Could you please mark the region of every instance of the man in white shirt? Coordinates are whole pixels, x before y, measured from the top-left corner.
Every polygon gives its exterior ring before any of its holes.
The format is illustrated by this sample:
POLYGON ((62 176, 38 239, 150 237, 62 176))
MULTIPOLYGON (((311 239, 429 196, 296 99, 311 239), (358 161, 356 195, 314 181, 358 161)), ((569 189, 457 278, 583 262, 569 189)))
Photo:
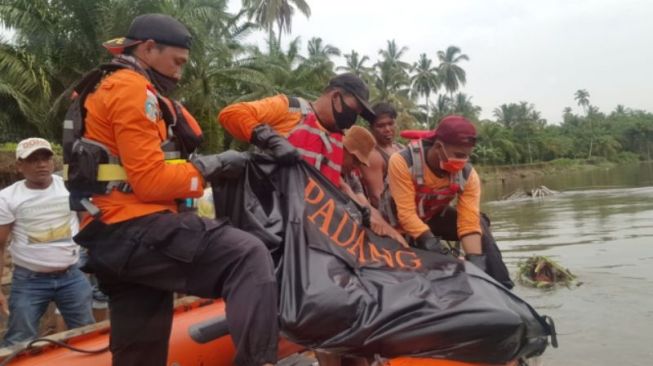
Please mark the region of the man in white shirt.
POLYGON ((0 190, 0 277, 4 268, 4 253, 5 245, 11 233, 11 242, 9 249, 14 267, 9 302, 0 291, 0 310, 9 316, 7 332, 1 346, 7 346, 34 339, 37 335, 39 322, 51 301, 55 302, 69 329, 94 323, 91 307, 91 286, 85 275, 78 269, 79 247, 71 238, 79 231, 79 223, 76 214, 70 210, 68 200, 69 194, 61 177, 53 175, 54 168, 53 151, 48 141, 40 138, 28 138, 19 143, 16 150, 17 169, 26 178, 0 190))

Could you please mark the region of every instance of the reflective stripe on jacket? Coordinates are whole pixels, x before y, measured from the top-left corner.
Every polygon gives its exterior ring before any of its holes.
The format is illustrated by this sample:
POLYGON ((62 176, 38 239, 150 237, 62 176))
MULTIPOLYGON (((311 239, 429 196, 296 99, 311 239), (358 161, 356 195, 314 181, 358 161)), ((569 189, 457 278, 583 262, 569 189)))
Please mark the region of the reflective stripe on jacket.
POLYGON ((342 166, 344 155, 342 140, 342 134, 336 133, 330 133, 321 128, 314 113, 308 113, 303 119, 291 132, 288 137, 289 142, 298 149, 302 156, 308 163, 313 165, 326 177, 339 188, 340 184, 342 166))

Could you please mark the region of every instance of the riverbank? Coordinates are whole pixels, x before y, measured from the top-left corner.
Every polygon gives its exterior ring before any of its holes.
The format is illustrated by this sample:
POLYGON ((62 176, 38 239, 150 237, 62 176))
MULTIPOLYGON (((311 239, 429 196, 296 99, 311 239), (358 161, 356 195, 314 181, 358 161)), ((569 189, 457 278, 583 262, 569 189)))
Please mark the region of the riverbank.
POLYGON ((506 183, 528 179, 570 172, 571 171, 576 172, 589 171, 597 169, 609 169, 615 167, 616 163, 601 159, 585 160, 587 159, 558 159, 553 161, 528 164, 502 165, 500 166, 474 165, 483 183, 506 183))

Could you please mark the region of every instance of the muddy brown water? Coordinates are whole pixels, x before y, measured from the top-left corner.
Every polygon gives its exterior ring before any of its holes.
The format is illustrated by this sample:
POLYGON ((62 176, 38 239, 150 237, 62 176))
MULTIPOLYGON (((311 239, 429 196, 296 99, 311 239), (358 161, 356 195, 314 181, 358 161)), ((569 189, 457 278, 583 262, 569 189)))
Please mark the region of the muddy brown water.
POLYGON ((560 345, 558 349, 548 348, 541 360, 544 365, 653 365, 653 350, 650 333, 653 329, 653 163, 644 163, 591 172, 569 172, 558 177, 552 176, 520 182, 512 182, 513 187, 490 186, 488 191, 498 197, 521 185, 525 190, 543 184, 550 188, 562 191, 557 195, 543 198, 512 201, 492 201, 483 203, 483 209, 490 215, 495 236, 504 253, 504 257, 512 273, 516 272, 517 262, 534 254, 549 256, 571 270, 578 278, 581 286, 563 287, 548 291, 531 289, 518 285, 515 290, 541 313, 552 316, 555 321, 560 345))

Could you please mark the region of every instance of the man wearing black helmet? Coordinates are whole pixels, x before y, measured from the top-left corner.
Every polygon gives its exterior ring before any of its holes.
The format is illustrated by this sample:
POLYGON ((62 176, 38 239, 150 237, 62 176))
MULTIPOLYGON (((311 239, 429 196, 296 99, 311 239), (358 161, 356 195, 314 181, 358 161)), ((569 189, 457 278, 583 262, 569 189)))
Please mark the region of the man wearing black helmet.
MULTIPOLYGON (((83 138, 76 139, 70 159, 69 186, 76 187, 78 174, 89 160, 85 154, 97 153, 100 158, 108 156, 109 171, 97 170, 97 183, 108 182, 106 192, 95 193, 88 199, 79 201, 90 213, 83 222, 84 228, 74 239, 89 250, 89 269, 96 273, 102 288, 109 296, 111 323, 111 347, 114 365, 166 365, 173 312, 173 292, 179 292, 204 297, 223 297, 227 303, 227 320, 232 338, 237 349, 235 364, 258 366, 276 363, 277 343, 277 291, 271 258, 263 243, 252 235, 234 228, 227 222, 199 218, 192 212, 178 212, 178 203, 201 196, 205 182, 236 177, 242 172, 247 157, 232 150, 216 155, 190 157, 202 137, 199 125, 180 103, 167 97, 181 77, 183 65, 188 61, 191 35, 184 25, 169 16, 158 14, 147 14, 135 18, 126 37, 109 41, 104 45, 116 56, 111 63, 103 66, 101 80, 89 88, 75 88, 84 91, 79 96, 83 119, 83 138)), ((71 189, 71 197, 83 195, 85 191, 71 189)), ((64 133, 64 151, 68 145, 64 133)), ((66 123, 74 125, 74 118, 66 123)))

